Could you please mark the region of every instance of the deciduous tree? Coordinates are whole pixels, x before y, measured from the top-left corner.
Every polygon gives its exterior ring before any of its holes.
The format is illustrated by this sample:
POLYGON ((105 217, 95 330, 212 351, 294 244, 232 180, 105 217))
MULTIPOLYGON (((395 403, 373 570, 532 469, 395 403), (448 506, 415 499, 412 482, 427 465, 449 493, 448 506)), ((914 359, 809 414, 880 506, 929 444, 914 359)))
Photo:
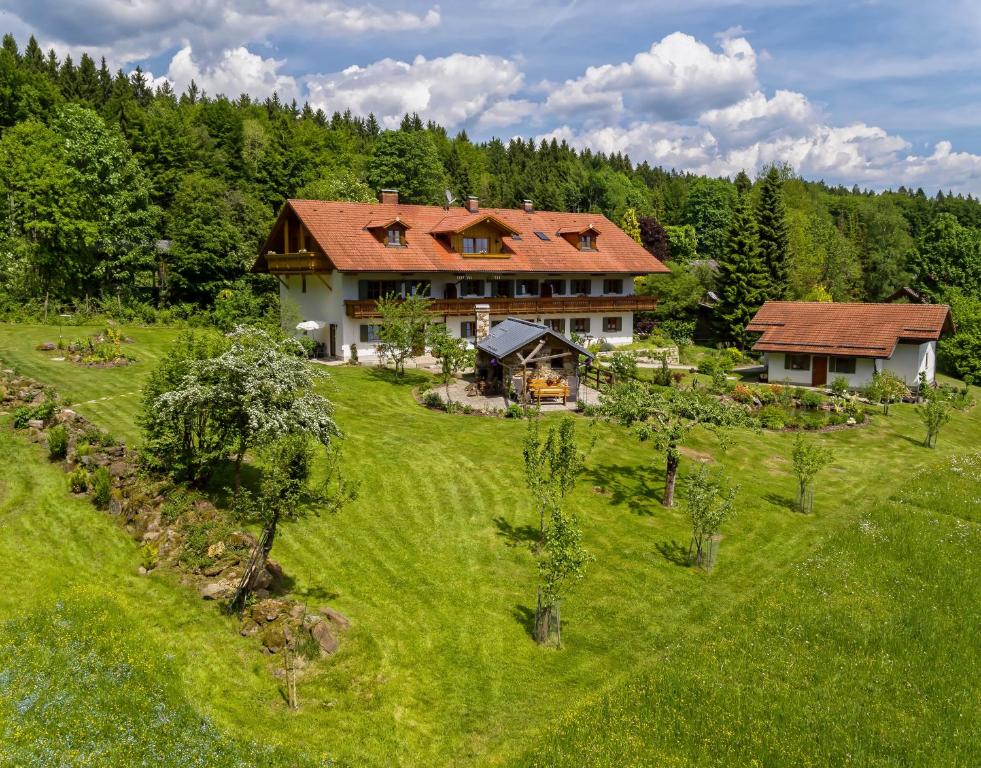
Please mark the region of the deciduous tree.
POLYGON ((718 535, 722 526, 734 513, 734 500, 739 488, 729 488, 721 472, 713 473, 705 462, 699 462, 694 470, 687 478, 686 495, 689 516, 692 528, 692 537, 688 553, 688 562, 707 569, 711 568, 714 563, 714 551, 706 552, 706 548, 712 546, 713 538, 718 535))
POLYGON ((656 390, 645 383, 630 381, 615 385, 602 396, 601 407, 605 417, 633 428, 640 441, 651 441, 657 449, 665 452, 665 488, 662 502, 665 507, 673 506, 676 481, 681 458, 680 446, 693 429, 702 426, 717 433, 725 445, 726 430, 740 425, 755 426, 755 422, 742 409, 718 399, 706 393, 693 390, 656 390))

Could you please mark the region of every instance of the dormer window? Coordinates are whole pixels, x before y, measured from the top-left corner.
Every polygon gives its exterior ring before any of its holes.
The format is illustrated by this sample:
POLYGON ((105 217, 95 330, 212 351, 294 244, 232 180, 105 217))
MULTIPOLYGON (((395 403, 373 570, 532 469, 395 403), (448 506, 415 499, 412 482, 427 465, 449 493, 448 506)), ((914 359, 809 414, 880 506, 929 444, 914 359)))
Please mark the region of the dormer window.
POLYGON ((586 252, 597 250, 597 238, 599 233, 595 226, 591 224, 583 226, 573 226, 560 229, 556 234, 562 237, 571 245, 581 251, 586 252))
POLYGON ((483 254, 489 252, 490 245, 490 241, 488 237, 462 237, 462 252, 465 254, 483 254))
POLYGON ((406 247, 406 232, 411 226, 399 217, 389 218, 371 219, 364 228, 373 235, 378 242, 388 247, 406 247))

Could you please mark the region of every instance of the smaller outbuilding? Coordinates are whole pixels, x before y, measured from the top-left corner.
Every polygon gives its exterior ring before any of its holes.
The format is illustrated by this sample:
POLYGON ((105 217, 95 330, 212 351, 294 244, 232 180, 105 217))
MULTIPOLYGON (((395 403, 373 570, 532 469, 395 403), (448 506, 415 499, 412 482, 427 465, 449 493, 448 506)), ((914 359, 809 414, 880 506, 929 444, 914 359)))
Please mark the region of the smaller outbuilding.
POLYGON ((763 353, 769 381, 821 387, 837 377, 844 377, 851 388, 862 388, 870 383, 875 372, 888 369, 903 379, 910 388, 916 389, 922 372, 931 385, 935 380, 938 339, 954 331, 949 308, 945 305, 917 304, 793 302, 767 301, 747 326, 747 331, 762 334, 752 350, 763 353))
POLYGON ((478 387, 487 392, 506 392, 509 387, 519 400, 525 402, 540 402, 544 398, 575 401, 578 396, 581 366, 590 364, 594 356, 581 346, 544 324, 514 317, 509 317, 490 328, 486 336, 476 342, 476 374, 478 387))

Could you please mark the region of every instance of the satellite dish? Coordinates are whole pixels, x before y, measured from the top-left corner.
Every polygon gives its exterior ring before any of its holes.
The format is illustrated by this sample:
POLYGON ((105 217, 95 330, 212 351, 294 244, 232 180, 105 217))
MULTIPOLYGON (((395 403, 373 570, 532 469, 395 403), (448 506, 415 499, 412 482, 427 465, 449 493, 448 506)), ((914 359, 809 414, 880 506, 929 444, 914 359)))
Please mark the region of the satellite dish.
POLYGON ((445 189, 444 193, 446 201, 446 210, 457 200, 453 197, 452 193, 449 189, 445 189))

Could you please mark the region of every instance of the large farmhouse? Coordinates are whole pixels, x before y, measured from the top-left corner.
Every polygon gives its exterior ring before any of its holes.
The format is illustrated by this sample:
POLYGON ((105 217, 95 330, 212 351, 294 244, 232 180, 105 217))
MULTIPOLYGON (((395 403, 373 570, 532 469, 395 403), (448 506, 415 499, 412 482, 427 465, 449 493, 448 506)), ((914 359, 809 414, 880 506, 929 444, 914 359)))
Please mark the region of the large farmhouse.
POLYGON ((840 376, 847 380, 850 387, 859 388, 868 385, 876 371, 890 370, 906 381, 908 386, 916 388, 921 372, 931 384, 935 379, 937 340, 954 329, 947 305, 797 302, 769 301, 764 304, 747 326, 748 331, 762 334, 753 347, 754 351, 763 352, 769 381, 821 386, 840 376))
POLYGON ((298 200, 286 201, 253 269, 277 275, 284 305, 293 304, 327 355, 349 359, 354 344, 359 354, 373 354, 378 340, 378 298, 391 294, 402 296, 418 292, 432 298, 432 310, 455 336, 477 340, 476 305, 488 305, 492 326, 509 316, 541 322, 559 333, 618 344, 632 341, 634 312, 655 309, 655 298, 633 295, 633 276, 667 272, 667 268, 603 215, 536 211, 529 200, 519 209, 482 209, 474 196, 462 208, 400 204, 397 191, 384 190, 378 204, 298 200))

